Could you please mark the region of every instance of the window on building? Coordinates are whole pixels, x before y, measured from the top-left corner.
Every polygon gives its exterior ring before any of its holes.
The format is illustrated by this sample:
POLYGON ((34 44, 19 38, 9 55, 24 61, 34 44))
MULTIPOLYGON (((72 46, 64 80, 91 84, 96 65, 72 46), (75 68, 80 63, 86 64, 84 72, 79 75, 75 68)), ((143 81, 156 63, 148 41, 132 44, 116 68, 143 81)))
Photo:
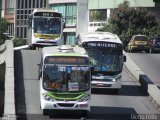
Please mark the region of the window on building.
POLYGON ((28 0, 25 0, 25 8, 27 8, 27 4, 28 0))
POLYGON ((29 0, 29 8, 31 8, 31 4, 32 0, 29 0))
POLYGON ((75 45, 76 43, 75 37, 75 33, 67 33, 66 36, 66 45, 75 45))
POLYGON ((18 8, 16 9, 20 9, 20 1, 22 0, 18 0, 17 2, 18 6, 17 4, 18 8))
POLYGON ((35 0, 33 0, 32 4, 33 2, 32 7, 33 8, 35 8, 36 3, 35 5, 35 0))
POLYGON ((24 37, 25 39, 27 36, 26 37, 27 33, 26 35, 27 31, 27 27, 24 28, 24 34, 25 32, 24 37))
POLYGON ((14 7, 13 0, 6 0, 6 14, 13 14, 14 12, 14 7))
POLYGON ((39 8, 39 0, 37 0, 36 6, 37 5, 36 7, 39 8))
POLYGON ((17 32, 16 30, 17 34, 17 37, 19 37, 19 33, 20 29, 21 28, 17 27, 17 32))
POLYGON ((43 6, 43 1, 44 0, 40 1, 40 8, 44 7, 43 6))
POLYGON ((67 4, 66 7, 66 24, 75 24, 76 23, 76 19, 77 9, 76 11, 77 8, 75 4, 67 4))
POLYGON ((46 7, 46 5, 47 1, 45 0, 44 1, 44 6, 42 7, 46 7))
POLYGON ((21 27, 21 30, 20 33, 21 31, 20 38, 23 38, 23 27, 21 27))
POLYGON ((62 3, 64 4, 56 4, 50 5, 51 8, 57 10, 57 11, 62 13, 64 21, 65 21, 66 25, 68 24, 71 25, 75 25, 76 21, 77 11, 77 7, 76 3, 70 3, 66 4, 62 3))

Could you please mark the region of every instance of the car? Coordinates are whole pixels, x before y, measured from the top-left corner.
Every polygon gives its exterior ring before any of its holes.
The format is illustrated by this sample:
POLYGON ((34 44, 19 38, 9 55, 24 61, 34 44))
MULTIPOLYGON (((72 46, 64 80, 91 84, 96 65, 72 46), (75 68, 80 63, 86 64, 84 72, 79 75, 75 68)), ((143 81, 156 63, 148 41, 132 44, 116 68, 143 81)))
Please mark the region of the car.
POLYGON ((150 53, 156 52, 160 52, 160 37, 153 37, 149 39, 150 43, 150 53))
POLYGON ((144 52, 149 53, 150 49, 150 45, 148 37, 145 35, 133 35, 131 39, 128 44, 127 49, 128 52, 139 51, 146 51, 144 52))

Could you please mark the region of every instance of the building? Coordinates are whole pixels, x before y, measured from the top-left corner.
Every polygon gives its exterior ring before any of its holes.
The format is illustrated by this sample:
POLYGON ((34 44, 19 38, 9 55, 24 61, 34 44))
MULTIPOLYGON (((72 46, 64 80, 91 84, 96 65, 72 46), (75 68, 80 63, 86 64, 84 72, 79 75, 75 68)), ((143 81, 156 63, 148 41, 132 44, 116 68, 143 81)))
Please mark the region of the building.
POLYGON ((2 17, 5 17, 9 23, 8 30, 7 32, 6 30, 6 34, 10 37, 22 38, 26 39, 27 35, 27 24, 28 18, 34 8, 44 8, 48 7, 48 0, 2 0, 2 17))
POLYGON ((62 13, 65 23, 64 33, 65 43, 66 44, 74 45, 76 42, 75 38, 79 32, 87 32, 88 30, 89 25, 93 25, 88 23, 91 22, 100 22, 92 20, 91 15, 95 13, 97 12, 95 11, 102 11, 99 13, 103 13, 104 16, 103 21, 108 21, 109 17, 112 12, 112 10, 118 8, 119 4, 123 3, 125 1, 129 1, 130 5, 130 7, 141 7, 146 8, 156 14, 157 20, 160 20, 160 14, 159 12, 160 8, 160 4, 159 0, 2 0, 2 14, 10 23, 7 33, 10 35, 8 36, 14 36, 18 38, 26 38, 27 34, 27 23, 29 14, 31 13, 34 8, 41 8, 48 7, 52 9, 54 9, 62 13))
POLYGON ((9 23, 8 29, 5 34, 9 37, 13 37, 14 35, 14 14, 15 16, 14 11, 14 9, 15 5, 14 7, 15 3, 14 0, 2 0, 2 10, 1 14, 2 12, 2 17, 5 17, 9 23))
POLYGON ((17 38, 21 38, 26 39, 27 37, 27 30, 28 18, 31 13, 32 12, 34 8, 44 8, 48 7, 48 0, 16 0, 15 7, 16 8, 15 11, 15 22, 14 20, 15 26, 15 37, 17 38))
POLYGON ((90 11, 101 10, 105 11, 106 9, 106 20, 108 21, 109 18, 111 13, 112 13, 112 10, 118 8, 120 4, 125 3, 123 2, 128 1, 129 3, 129 7, 140 8, 142 8, 154 13, 157 20, 160 21, 160 12, 159 14, 160 8, 160 1, 158 0, 110 0, 112 1, 106 0, 88 0, 88 8, 90 11))
MULTIPOLYGON (((95 31, 95 29, 100 27, 104 25, 104 23, 107 24, 113 9, 114 9, 118 8, 120 4, 124 3, 124 1, 128 1, 126 0, 83 0, 49 0, 49 7, 56 10, 60 12, 62 12, 66 26, 64 30, 65 43, 67 44, 71 44, 72 45, 76 43, 76 41, 75 39, 78 34, 78 33, 82 32, 95 31), (104 17, 99 20, 100 21, 96 21, 91 17, 98 11, 104 17), (88 15, 88 17, 85 16, 88 15)), ((137 7, 150 8, 150 12, 151 11, 158 13, 157 10, 153 9, 155 8, 155 1, 151 0, 127 0, 129 1, 130 8, 131 7, 137 7)))
POLYGON ((76 26, 77 14, 77 0, 49 0, 49 8, 56 10, 57 10, 57 11, 62 13, 65 24, 65 27, 63 31, 64 33, 64 44, 68 44, 73 45, 75 44, 76 26))

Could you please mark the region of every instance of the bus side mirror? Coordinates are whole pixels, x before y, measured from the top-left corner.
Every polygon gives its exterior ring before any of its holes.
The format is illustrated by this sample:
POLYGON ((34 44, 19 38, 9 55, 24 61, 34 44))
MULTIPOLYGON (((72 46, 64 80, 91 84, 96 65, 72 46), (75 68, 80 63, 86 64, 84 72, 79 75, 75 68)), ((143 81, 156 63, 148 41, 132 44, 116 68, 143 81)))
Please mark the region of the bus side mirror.
POLYGON ((123 62, 126 62, 126 58, 127 59, 125 55, 123 55, 123 62))
POLYGON ((38 77, 39 81, 40 79, 40 78, 42 75, 42 71, 41 64, 37 64, 38 67, 39 65, 38 77))
POLYGON ((66 26, 65 22, 63 20, 63 28, 67 27, 66 26))
POLYGON ((38 79, 39 81, 42 75, 42 70, 39 70, 38 77, 38 79))
POLYGON ((91 67, 91 73, 95 72, 94 71, 94 67, 91 67))

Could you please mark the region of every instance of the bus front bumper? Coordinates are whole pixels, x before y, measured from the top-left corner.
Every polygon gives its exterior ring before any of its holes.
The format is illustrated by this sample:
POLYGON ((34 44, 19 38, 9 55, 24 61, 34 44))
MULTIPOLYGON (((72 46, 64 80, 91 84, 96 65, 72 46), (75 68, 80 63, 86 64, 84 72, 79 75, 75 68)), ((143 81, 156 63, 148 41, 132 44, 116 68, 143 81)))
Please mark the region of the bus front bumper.
POLYGON ((44 41, 37 41, 36 43, 32 43, 32 45, 40 47, 49 46, 57 46, 59 44, 57 42, 47 41, 48 42, 44 41))
POLYGON ((61 110, 85 110, 90 111, 90 101, 79 102, 75 101, 54 101, 54 102, 43 100, 45 99, 41 99, 41 109, 46 109, 61 110))
POLYGON ((123 81, 119 80, 114 82, 108 82, 104 81, 100 80, 102 81, 98 80, 92 80, 91 83, 91 88, 101 88, 114 89, 120 89, 122 85, 121 81, 122 82, 123 81))

